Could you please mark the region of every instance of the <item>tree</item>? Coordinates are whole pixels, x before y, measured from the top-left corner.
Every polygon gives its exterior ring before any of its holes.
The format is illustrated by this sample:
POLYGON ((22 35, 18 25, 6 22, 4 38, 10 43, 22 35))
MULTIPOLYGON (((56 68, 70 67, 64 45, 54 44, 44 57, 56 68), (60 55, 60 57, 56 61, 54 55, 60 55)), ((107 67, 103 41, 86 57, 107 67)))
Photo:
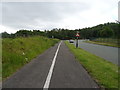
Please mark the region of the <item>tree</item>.
POLYGON ((104 29, 100 31, 100 36, 103 37, 112 37, 114 33, 113 30, 108 27, 105 27, 104 29))
POLYGON ((7 32, 3 32, 2 34, 2 38, 9 38, 10 36, 7 32))

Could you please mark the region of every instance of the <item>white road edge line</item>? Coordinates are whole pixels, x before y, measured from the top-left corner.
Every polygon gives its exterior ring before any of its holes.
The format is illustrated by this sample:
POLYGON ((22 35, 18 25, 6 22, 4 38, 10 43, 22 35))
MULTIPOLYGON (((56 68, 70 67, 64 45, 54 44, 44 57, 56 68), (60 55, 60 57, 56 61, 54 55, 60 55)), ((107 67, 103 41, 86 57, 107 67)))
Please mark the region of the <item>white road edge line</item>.
POLYGON ((44 85, 43 90, 45 87, 45 89, 49 88, 50 81, 52 76, 53 71, 56 59, 60 46, 62 42, 62 40, 59 44, 54 57, 52 63, 51 67, 50 68, 49 72, 44 85))

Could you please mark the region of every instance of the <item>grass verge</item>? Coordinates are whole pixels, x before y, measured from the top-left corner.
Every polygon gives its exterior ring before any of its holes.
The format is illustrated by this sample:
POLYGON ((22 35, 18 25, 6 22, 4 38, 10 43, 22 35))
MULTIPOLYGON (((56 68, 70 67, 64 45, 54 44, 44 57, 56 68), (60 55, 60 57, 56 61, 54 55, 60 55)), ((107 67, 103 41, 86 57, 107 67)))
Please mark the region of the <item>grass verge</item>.
POLYGON ((57 43, 60 40, 54 39, 50 39, 45 37, 39 36, 33 36, 35 37, 31 37, 23 38, 24 37, 12 39, 10 38, 6 38, 2 40, 2 76, 3 80, 8 77, 15 72, 24 65, 29 62, 34 58, 38 56, 40 54, 44 52, 44 51, 57 43))
POLYGON ((118 66, 99 57, 94 55, 95 54, 92 54, 80 48, 76 48, 74 45, 70 44, 66 41, 67 42, 65 42, 68 47, 69 47, 70 51, 74 54, 76 58, 83 66, 88 72, 97 83, 103 88, 118 88, 118 66))
POLYGON ((92 41, 85 41, 83 42, 89 43, 101 45, 114 47, 120 47, 120 45, 113 43, 102 42, 92 41))

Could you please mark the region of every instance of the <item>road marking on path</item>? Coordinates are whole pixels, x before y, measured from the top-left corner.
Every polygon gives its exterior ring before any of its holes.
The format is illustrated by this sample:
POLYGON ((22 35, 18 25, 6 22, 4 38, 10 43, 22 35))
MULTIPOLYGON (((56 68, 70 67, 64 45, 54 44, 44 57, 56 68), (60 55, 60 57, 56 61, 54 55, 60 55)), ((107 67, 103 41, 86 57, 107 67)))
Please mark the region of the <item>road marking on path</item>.
POLYGON ((62 40, 59 44, 54 57, 52 63, 52 64, 49 71, 47 78, 44 85, 43 89, 45 89, 49 88, 50 81, 52 76, 53 71, 56 59, 60 46, 62 42, 62 40))

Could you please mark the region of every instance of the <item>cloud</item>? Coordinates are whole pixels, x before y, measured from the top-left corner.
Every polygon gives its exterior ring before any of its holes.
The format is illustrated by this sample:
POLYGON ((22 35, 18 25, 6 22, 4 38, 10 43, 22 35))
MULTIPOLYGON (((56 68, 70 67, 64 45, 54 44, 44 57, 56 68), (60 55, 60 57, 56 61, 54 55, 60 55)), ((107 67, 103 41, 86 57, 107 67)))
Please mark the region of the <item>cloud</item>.
POLYGON ((117 18, 117 6, 118 0, 96 0, 80 0, 80 2, 3 2, 2 5, 2 26, 12 28, 11 30, 13 30, 10 32, 14 32, 16 31, 20 29, 38 29, 42 30, 56 28, 66 28, 71 29, 82 28, 92 26, 94 26, 98 24, 109 22, 114 22, 117 18), (13 31, 14 29, 15 31, 13 31))
POLYGON ((11 33, 15 33, 16 31, 16 29, 6 26, 0 25, 0 30, 3 32, 11 33))

